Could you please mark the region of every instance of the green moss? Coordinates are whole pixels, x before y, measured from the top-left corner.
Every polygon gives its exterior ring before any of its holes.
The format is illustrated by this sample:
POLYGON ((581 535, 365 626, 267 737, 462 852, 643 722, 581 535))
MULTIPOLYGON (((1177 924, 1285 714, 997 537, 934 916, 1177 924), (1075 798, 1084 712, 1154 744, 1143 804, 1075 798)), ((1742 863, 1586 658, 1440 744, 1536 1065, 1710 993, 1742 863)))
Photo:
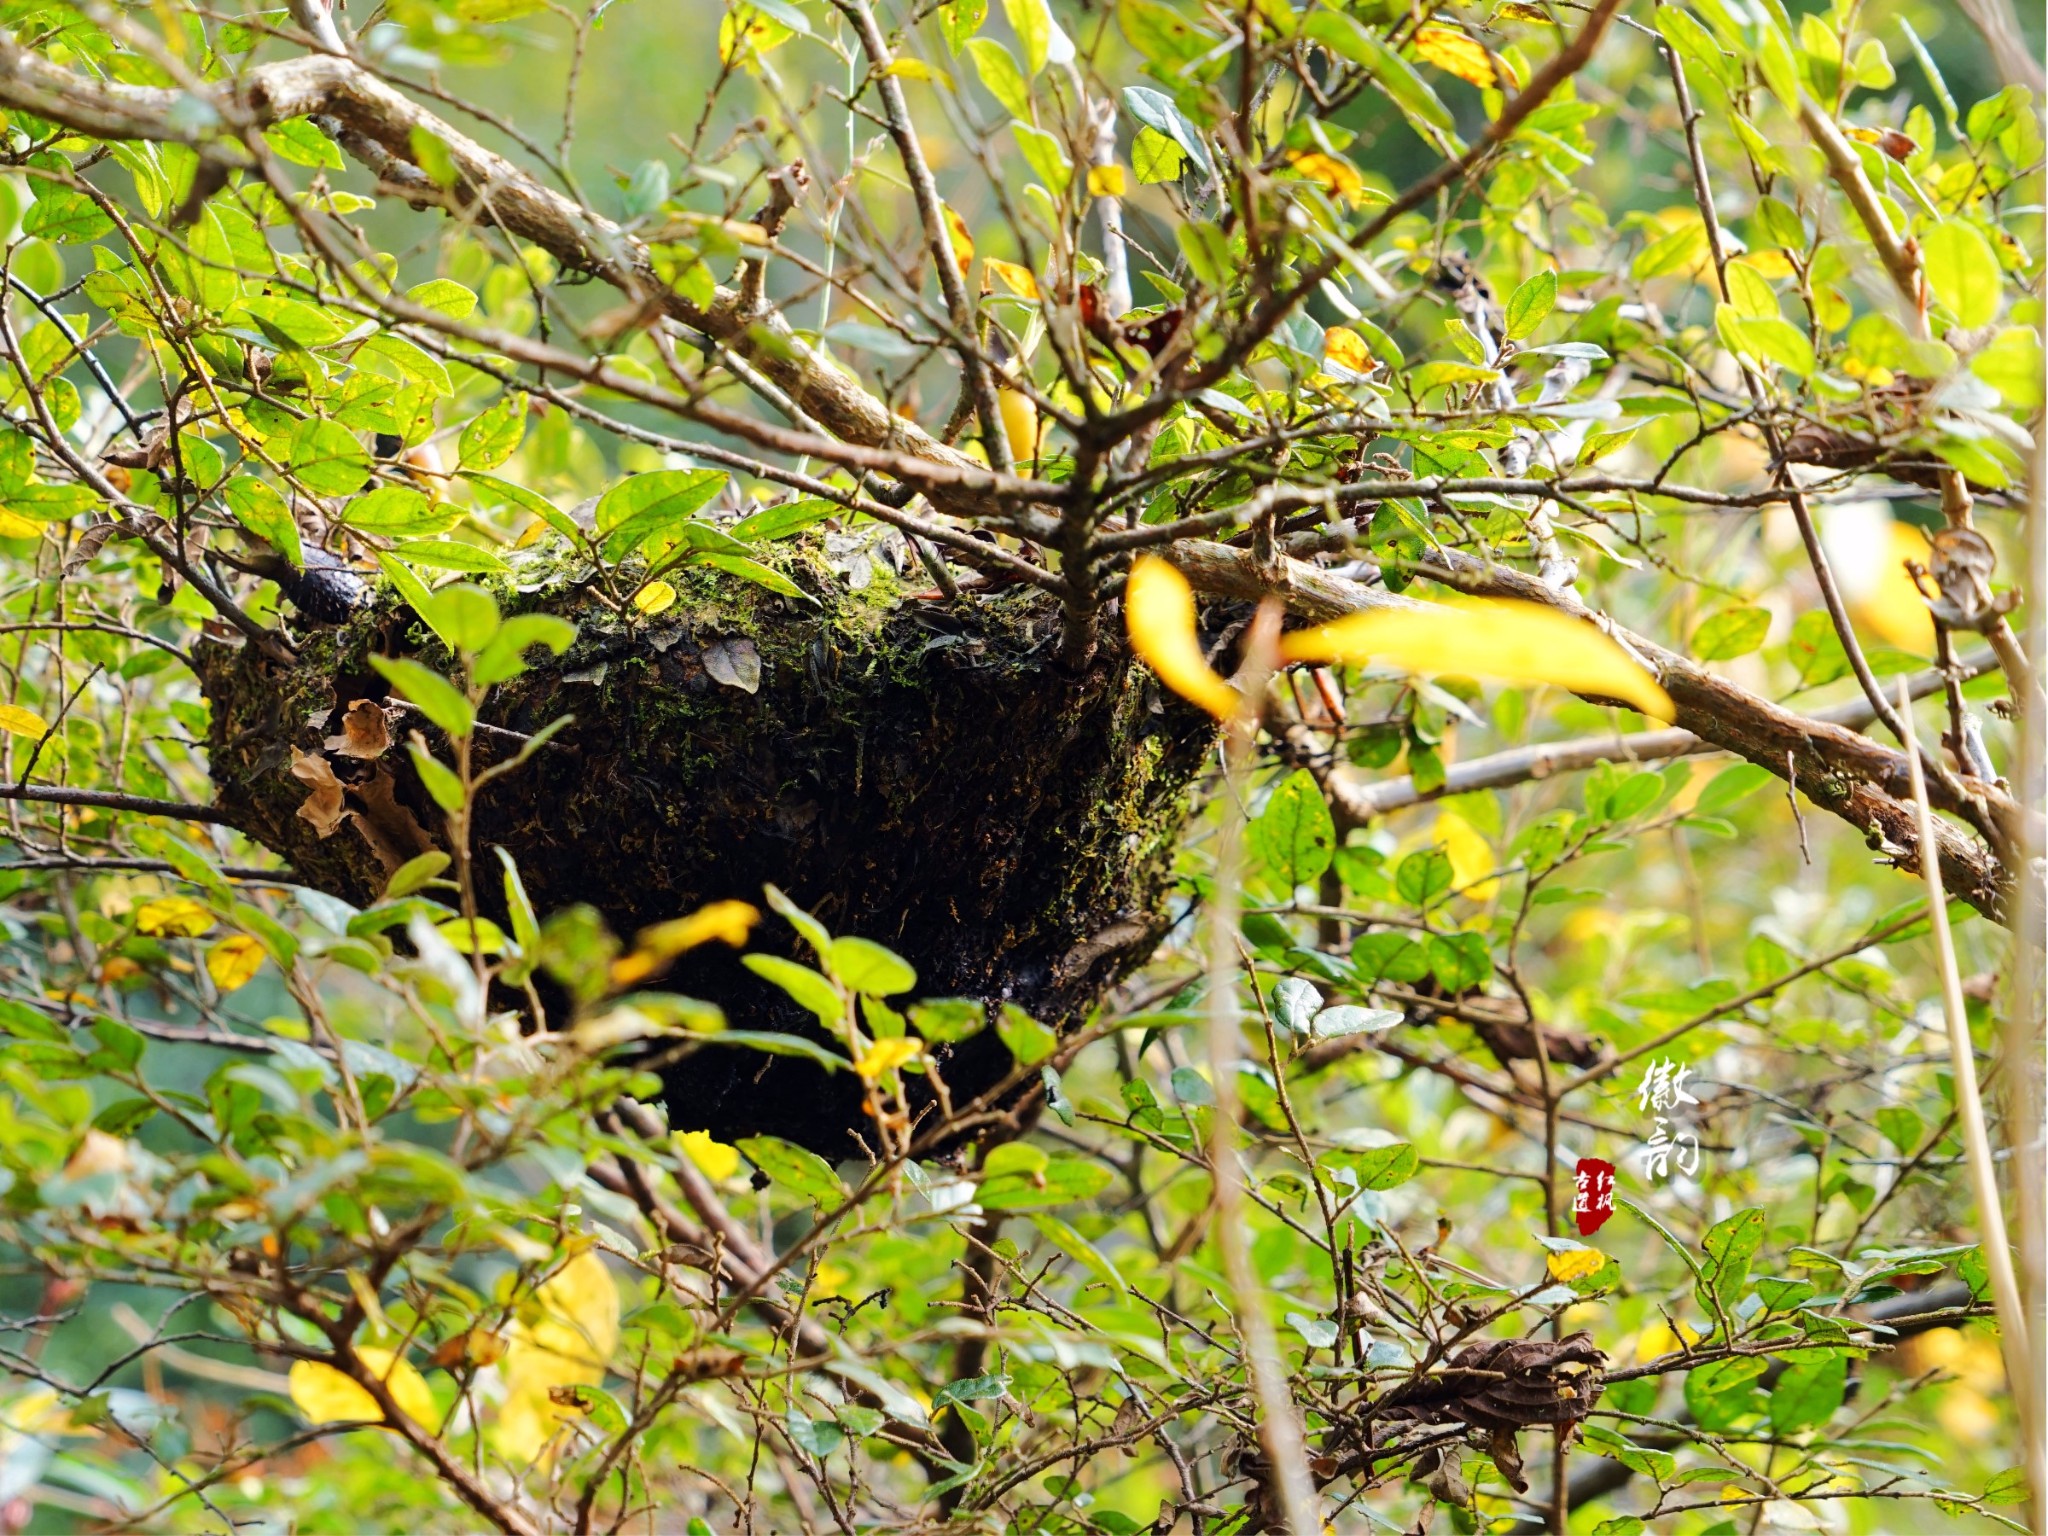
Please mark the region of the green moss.
MULTIPOLYGON (((652 620, 614 614, 561 572, 524 564, 497 592, 506 608, 548 608, 578 622, 575 646, 492 694, 482 719, 527 734, 568 713, 575 721, 479 804, 476 846, 508 849, 542 912, 588 902, 623 934, 726 896, 758 901, 763 883, 779 885, 833 928, 890 944, 919 968, 921 993, 1016 1001, 1053 1023, 1074 1019, 1151 947, 1189 780, 1211 735, 1207 722, 1160 693, 1112 642, 1080 677, 1054 667, 1059 613, 1047 595, 1023 587, 956 603, 900 601, 887 591, 849 592, 799 543, 781 555, 820 605, 801 604, 721 573, 687 569, 670 576, 678 601, 652 620), (744 639, 759 653, 761 684, 753 694, 715 680, 705 653, 744 639)), ((387 601, 345 628, 311 634, 293 668, 278 669, 247 650, 208 645, 201 667, 214 715, 212 756, 220 801, 312 884, 361 904, 375 897, 384 871, 353 827, 322 840, 296 813, 306 792, 289 774, 291 749, 316 750, 352 699, 384 695, 368 656, 415 651, 432 664, 446 661, 408 612, 387 601)), ((677 1119, 729 1136, 764 1129, 835 1150, 859 1112, 855 1090, 794 1061, 714 1050, 690 1059, 670 1087, 677 1119)), ((750 1028, 803 1029, 806 1021, 729 956, 711 956, 675 980, 750 1028)), ((1007 1064, 991 1037, 963 1046, 947 1071, 956 1095, 998 1077, 1007 1064)), ((399 801, 437 835, 441 821, 400 753, 386 754, 399 801)), ((512 749, 502 738, 479 738, 484 761, 512 749)), ((764 930, 764 943, 789 947, 791 935, 764 930)))

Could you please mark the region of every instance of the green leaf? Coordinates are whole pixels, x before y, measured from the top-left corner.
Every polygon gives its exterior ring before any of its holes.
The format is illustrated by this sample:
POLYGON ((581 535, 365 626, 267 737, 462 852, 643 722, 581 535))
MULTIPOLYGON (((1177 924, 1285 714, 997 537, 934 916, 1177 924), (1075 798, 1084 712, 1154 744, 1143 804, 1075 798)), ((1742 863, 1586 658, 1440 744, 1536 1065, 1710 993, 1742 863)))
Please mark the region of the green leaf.
POLYGON ((454 641, 435 627, 435 606, 431 592, 412 570, 387 552, 379 552, 376 557, 380 568, 406 602, 451 649, 455 648, 454 641))
POLYGON ((883 946, 859 937, 843 937, 833 940, 827 953, 827 965, 841 983, 857 992, 873 997, 886 997, 913 990, 917 983, 916 972, 905 960, 883 946))
POLYGON ((1077 1157, 1054 1157, 1038 1172, 1016 1171, 987 1178, 978 1186, 976 1199, 984 1208, 994 1210, 1023 1210, 1085 1201, 1101 1193, 1116 1177, 1115 1171, 1100 1161, 1077 1157))
POLYGON ((1636 280, 1645 280, 1698 270, 1708 259, 1710 252, 1705 226, 1696 218, 1689 219, 1679 228, 1654 240, 1638 253, 1631 264, 1630 273, 1636 280))
POLYGON ((409 895, 423 888, 440 875, 451 863, 450 855, 440 850, 430 850, 409 860, 392 874, 380 899, 390 901, 409 895))
POLYGON ((803 498, 764 509, 739 520, 730 530, 733 537, 746 542, 766 542, 785 538, 834 516, 850 516, 848 509, 835 502, 822 498, 803 498))
POLYGON ((450 540, 421 539, 404 542, 396 546, 392 552, 396 557, 413 565, 423 565, 435 569, 482 574, 507 574, 512 569, 504 560, 482 546, 450 540))
POLYGON ((1247 827, 1248 847, 1274 877, 1288 889, 1316 882, 1331 865, 1336 839, 1335 825, 1321 790, 1307 770, 1296 770, 1273 789, 1262 812, 1247 827))
POLYGON ((1045 0, 1003 0, 1004 13, 1024 52, 1026 73, 1034 78, 1051 61, 1064 62, 1072 58, 1072 48, 1054 19, 1045 0), (1056 59, 1055 55, 1062 50, 1059 45, 1064 45, 1065 59, 1056 59))
POLYGON ((1760 607, 1741 606, 1724 609, 1706 619, 1694 633, 1693 647, 1698 659, 1705 661, 1725 660, 1745 655, 1759 648, 1767 636, 1772 621, 1769 611, 1760 607))
POLYGON ((764 887, 764 895, 772 910, 789 923, 821 959, 831 950, 832 938, 825 926, 809 913, 796 905, 784 892, 772 884, 764 887))
POLYGON ((790 1440, 803 1451, 820 1458, 829 1456, 847 1442, 847 1434, 835 1419, 811 1419, 792 1404, 786 1413, 786 1425, 790 1440))
POLYGON ((1796 116, 1799 109, 1800 89, 1799 66, 1791 44, 1781 28, 1767 20, 1762 26, 1763 36, 1758 58, 1758 66, 1767 87, 1785 109, 1796 116))
POLYGON ((1542 271, 1520 284, 1511 296, 1505 310, 1505 335, 1508 340, 1520 341, 1532 334, 1554 307, 1557 291, 1557 281, 1554 272, 1542 271))
POLYGON ((1767 1362, 1758 1356, 1723 1359, 1687 1372, 1684 1393, 1686 1402, 1700 1428, 1714 1434, 1728 1430, 1758 1408, 1757 1380, 1766 1368, 1767 1362))
POLYGON ((1018 143, 1026 163, 1044 186, 1057 197, 1063 194, 1071 181, 1071 168, 1058 140, 1051 135, 1021 122, 1011 124, 1011 130, 1018 143))
POLYGON ((691 563, 706 565, 740 577, 785 597, 792 598, 814 606, 818 602, 781 572, 748 557, 721 551, 708 551, 691 556, 691 563))
POLYGON ((2040 339, 2031 328, 2011 327, 2001 331, 1969 361, 1971 372, 1998 390, 2008 406, 2021 413, 2038 409, 2043 402, 2043 358, 2040 339))
POLYGON ((970 1038, 986 1027, 985 1007, 979 1000, 946 998, 926 1000, 912 1005, 909 1010, 909 1021, 920 1037, 931 1043, 944 1043, 970 1038))
POLYGON ((1976 226, 1957 217, 1941 221, 1921 238, 1923 271, 1934 296, 1954 314, 1960 325, 1972 330, 1990 323, 1999 311, 2003 275, 1990 243, 1976 226))
POLYGON ((343 521, 350 527, 379 537, 400 538, 431 536, 452 529, 462 516, 460 509, 445 503, 432 503, 422 492, 407 485, 383 484, 350 502, 343 511, 343 521))
POLYGON ((631 475, 605 493, 595 507, 595 528, 603 543, 605 558, 616 561, 624 558, 659 537, 672 535, 722 491, 729 477, 718 470, 670 470, 631 475))
POLYGON ((1127 1283, 1113 1264, 1075 1228, 1060 1218, 1040 1212, 1029 1217, 1034 1227, 1054 1246, 1088 1270, 1094 1278, 1120 1297, 1128 1294, 1127 1283))
POLYGON ((1845 1400, 1847 1382, 1847 1355, 1838 1350, 1789 1350, 1783 1357, 1788 1367, 1771 1390, 1769 1409, 1772 1427, 1781 1434, 1790 1434, 1824 1425, 1845 1400))
POLYGON ((434 627, 454 649, 465 654, 478 651, 490 642, 500 626, 500 610, 490 594, 472 583, 456 583, 437 591, 432 598, 434 627))
POLYGON ((774 955, 750 953, 740 957, 746 967, 782 989, 794 1000, 814 1013, 828 1030, 837 1030, 842 1023, 845 1005, 840 993, 822 973, 796 962, 774 955))
POLYGON ((1178 180, 1186 155, 1171 138, 1149 127, 1141 127, 1134 138, 1132 152, 1133 171, 1140 184, 1150 185, 1178 180))
POLYGON ((982 84, 1011 117, 1028 122, 1032 116, 1029 83, 1007 48, 993 39, 977 37, 965 42, 963 50, 971 61, 982 84))
POLYGON ((2025 1468, 2013 1467, 2000 1472, 1990 1479, 1984 1491, 1983 1498, 1987 1504, 1997 1505, 2025 1503, 2030 1495, 2030 1487, 2025 1468))
POLYGON ((59 243, 81 243, 94 240, 112 231, 115 225, 87 195, 70 189, 42 184, 40 194, 23 217, 22 230, 25 235, 42 237, 59 243))
POLYGON ((1442 848, 1432 847, 1406 856, 1397 868, 1395 882, 1396 892, 1402 901, 1419 907, 1428 905, 1450 890, 1455 876, 1451 860, 1442 848))
POLYGON ((1694 803, 1692 814, 1714 815, 1774 781, 1775 776, 1759 765, 1744 762, 1731 765, 1718 773, 1704 787, 1694 803))
POLYGON ((1123 93, 1124 106, 1138 122, 1170 139, 1206 174, 1212 170, 1210 154, 1199 129, 1179 108, 1170 97, 1156 90, 1136 86, 1126 88, 1123 93))
POLYGON ((816 1154, 777 1137, 763 1135, 746 1138, 736 1143, 740 1151, 775 1184, 809 1199, 814 1205, 832 1207, 842 1203, 847 1195, 847 1188, 828 1164, 816 1154))
POLYGON ((408 288, 406 296, 413 303, 454 320, 463 320, 476 308, 476 294, 462 284, 445 278, 437 278, 408 288))
POLYGON ((1748 1208, 1712 1226, 1701 1242, 1706 1258, 1695 1287, 1696 1300, 1709 1314, 1718 1315, 1721 1309, 1731 1310, 1747 1279, 1751 1262, 1761 1244, 1766 1228, 1765 1212, 1760 1208, 1748 1208))
POLYGON ((372 666, 435 725, 452 737, 466 737, 475 724, 474 711, 466 698, 447 680, 423 665, 408 659, 374 656, 369 658, 372 666))
POLYGON ((485 470, 494 469, 510 458, 523 440, 529 405, 523 393, 511 392, 466 424, 460 436, 459 461, 463 469, 485 470))
POLYGON ((1369 27, 1345 12, 1318 9, 1303 25, 1303 34, 1339 57, 1369 72, 1376 86, 1427 137, 1448 148, 1462 148, 1454 132, 1455 122, 1448 108, 1413 66, 1369 27))
POLYGON ((464 471, 464 478, 484 491, 494 504, 508 504, 530 513, 573 542, 581 539, 582 531, 575 521, 544 497, 522 486, 496 476, 476 471, 464 471))
POLYGON ((237 521, 287 559, 296 568, 304 566, 303 551, 300 533, 283 496, 268 483, 252 476, 240 476, 228 482, 221 492, 222 500, 237 521))
POLYGON ((308 348, 331 344, 347 333, 348 328, 329 312, 299 300, 281 296, 253 295, 243 300, 240 307, 265 335, 282 346, 308 348))
POLYGON ((1005 1003, 997 1020, 997 1034, 1019 1066, 1032 1066, 1052 1055, 1058 1044, 1058 1035, 1012 1004, 1005 1003))
POLYGON ((941 33, 949 52, 956 55, 986 20, 987 12, 987 0, 951 0, 937 9, 941 33))
POLYGON ((1356 1172, 1362 1187, 1369 1190, 1382 1191, 1397 1187, 1413 1178, 1420 1168, 1419 1156, 1412 1145, 1404 1142, 1348 1155, 1346 1161, 1356 1172))
POLYGON ((359 491, 370 473, 370 457, 352 432, 332 421, 312 416, 297 423, 286 437, 286 450, 290 471, 305 489, 320 496, 343 496, 359 491))

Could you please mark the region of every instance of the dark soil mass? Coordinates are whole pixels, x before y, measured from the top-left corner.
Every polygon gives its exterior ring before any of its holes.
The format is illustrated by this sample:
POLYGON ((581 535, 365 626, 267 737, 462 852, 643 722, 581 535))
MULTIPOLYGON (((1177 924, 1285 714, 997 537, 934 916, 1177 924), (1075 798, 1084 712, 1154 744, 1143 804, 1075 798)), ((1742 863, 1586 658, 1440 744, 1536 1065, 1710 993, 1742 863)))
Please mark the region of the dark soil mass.
MULTIPOLYGON (((537 650, 532 671, 492 692, 482 720, 526 734, 567 713, 576 721, 485 795, 477 811, 476 852, 506 848, 541 914, 587 902, 621 935, 725 897, 756 901, 772 882, 835 930, 888 944, 917 967, 920 994, 1014 1001, 1048 1023, 1070 1023, 1153 947, 1188 783, 1212 734, 1208 722, 1157 689, 1113 642, 1079 678, 1053 668, 1057 613, 1045 594, 1021 590, 946 604, 896 598, 884 577, 855 594, 800 549, 784 557, 792 577, 824 598, 815 608, 709 572, 676 580, 681 599, 657 618, 628 625, 544 569, 496 592, 506 610, 547 608, 579 623, 579 641, 558 661, 537 650)), ((210 755, 220 803, 312 885, 361 905, 381 891, 386 870, 354 824, 323 838, 297 813, 307 788, 291 775, 292 749, 320 751, 351 701, 386 693, 366 657, 409 653, 445 669, 449 658, 410 613, 387 597, 343 627, 313 631, 289 669, 242 648, 208 645, 201 666, 213 713, 210 755)), ((672 1123, 727 1138, 766 1131, 839 1156, 862 1121, 859 1083, 800 1059, 708 1046, 664 1073, 672 1123)), ((688 957, 662 985, 719 1003, 735 1028, 817 1034, 813 1018, 716 946, 688 957)), ((400 749, 371 764, 329 755, 344 782, 388 769, 396 802, 440 843, 443 823, 400 749)), ((1000 1080, 1010 1061, 991 1031, 940 1058, 956 1104, 1000 1080)), ((757 929, 755 946, 797 954, 796 936, 777 920, 757 929)), ((510 737, 479 738, 482 761, 514 750, 510 737)), ((377 794, 350 788, 350 807, 368 812, 377 794)))

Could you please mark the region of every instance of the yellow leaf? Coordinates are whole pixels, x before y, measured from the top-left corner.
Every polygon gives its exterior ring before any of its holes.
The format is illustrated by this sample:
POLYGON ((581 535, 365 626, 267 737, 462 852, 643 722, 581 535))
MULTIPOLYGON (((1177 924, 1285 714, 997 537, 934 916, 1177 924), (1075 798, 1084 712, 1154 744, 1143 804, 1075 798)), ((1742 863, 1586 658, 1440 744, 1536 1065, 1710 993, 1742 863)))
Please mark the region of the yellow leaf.
POLYGON ((654 580, 643 586, 632 598, 633 606, 644 616, 652 617, 664 611, 676 602, 678 594, 671 584, 663 580, 654 580))
POLYGON ((1682 1334, 1685 1346, 1698 1343, 1702 1335, 1681 1320, 1676 1331, 1669 1325, 1662 1323, 1652 1325, 1639 1336, 1635 1352, 1638 1363, 1646 1363, 1680 1351, 1682 1334))
POLYGON ((934 73, 930 66, 918 59, 905 56, 900 56, 892 61, 884 73, 891 76, 927 81, 934 79, 934 73))
POLYGON ((541 1286, 512 1329, 499 1367, 509 1393, 489 1435, 494 1447, 509 1460, 526 1464, 536 1460, 564 1423, 578 1412, 553 1400, 552 1389, 599 1383, 618 1342, 620 1311, 618 1291, 609 1271, 594 1251, 586 1250, 568 1261, 541 1286))
POLYGON ((1027 299, 1038 299, 1039 292, 1034 275, 1028 267, 991 257, 984 259, 984 268, 1014 294, 1027 299))
POLYGON ((0 704, 0 730, 24 737, 41 738, 49 728, 35 712, 20 706, 9 704, 0 704))
POLYGON ((1550 1253, 1546 1265, 1549 1276, 1557 1282, 1567 1283, 1593 1275, 1605 1266, 1608 1257, 1601 1251, 1592 1247, 1550 1253))
POLYGON ((203 905, 189 898, 173 896, 154 899, 141 905, 136 911, 136 926, 142 934, 161 937, 198 937, 214 926, 215 918, 203 905))
POLYGON ((619 1339, 620 1302, 617 1288, 608 1269, 594 1251, 586 1250, 568 1261, 536 1291, 530 1320, 524 1316, 513 1325, 501 1369, 515 1388, 540 1383, 546 1386, 591 1384, 601 1380, 619 1339))
POLYGON ((1426 604, 1352 615, 1318 627, 1282 636, 1280 651, 1282 661, 1367 663, 1419 675, 1459 675, 1522 684, 1546 684, 1622 700, 1663 721, 1674 719, 1674 705, 1657 680, 1614 641, 1589 622, 1535 604, 1511 600, 1491 599, 1448 604, 1426 604))
POLYGON ((1745 254, 1730 264, 1748 266, 1766 279, 1777 280, 1795 277, 1798 271, 1781 249, 1763 248, 1745 254))
POLYGON ((736 899, 712 903, 687 916, 646 928, 637 937, 635 950, 613 962, 610 974, 614 986, 632 986, 687 950, 715 940, 736 948, 744 946, 761 913, 750 904, 736 899))
POLYGON ((998 395, 998 404, 1005 434, 1013 462, 1027 464, 1037 458, 1039 417, 1035 402, 1027 395, 1012 389, 1000 389, 998 395))
POLYGON ((1925 567, 1931 555, 1927 539, 1911 525, 1893 520, 1885 530, 1886 548, 1868 585, 1850 594, 1849 605, 1853 618, 1896 648, 1929 657, 1934 649, 1934 626, 1926 601, 1904 567, 1909 558, 1925 567))
POLYGON ((1493 88, 1497 83, 1496 72, 1492 61, 1483 46, 1463 33, 1441 26, 1425 26, 1418 30, 1413 40, 1416 53, 1426 61, 1467 82, 1483 88, 1493 88))
POLYGON ((706 1177, 718 1182, 730 1178, 740 1169, 740 1155, 736 1148, 718 1141, 703 1131, 679 1132, 675 1138, 680 1148, 706 1177))
POLYGON ((922 1053, 922 1042, 912 1038, 899 1037, 876 1040, 855 1061, 856 1072, 866 1081, 872 1081, 895 1070, 922 1053))
POLYGON ((530 1465, 538 1460, 570 1415, 551 1401, 546 1383, 533 1383, 510 1391, 490 1426, 489 1437, 493 1448, 510 1463, 516 1466, 530 1465))
POLYGON ((1357 375, 1368 375, 1378 366, 1372 357, 1363 339, 1356 332, 1344 327, 1329 327, 1324 334, 1326 360, 1338 367, 1357 375))
POLYGON ((1207 664, 1196 629, 1196 611, 1192 590, 1180 572, 1158 556, 1143 556, 1131 567, 1124 594, 1126 625, 1135 651, 1164 685, 1225 721, 1238 713, 1243 701, 1239 693, 1207 664))
POLYGON ((1363 200, 1367 190, 1361 174, 1348 160, 1320 152, 1297 152, 1290 157, 1290 165, 1297 174, 1324 187, 1332 197, 1354 205, 1363 200))
POLYGON ((1537 5, 1525 3, 1521 0, 1503 0, 1489 21, 1512 20, 1547 25, 1554 25, 1552 18, 1537 5))
POLYGON ((246 935, 232 935, 219 941, 209 948, 206 958, 206 967, 209 975, 222 992, 233 991, 247 984, 259 971, 265 959, 265 951, 259 941, 246 935))
POLYGON ((1097 166, 1090 169, 1087 178, 1087 188, 1092 197, 1122 198, 1128 195, 1128 180, 1123 166, 1113 163, 1105 166, 1097 166))
POLYGON ((1436 839, 1443 846, 1452 866, 1454 888, 1470 899, 1483 903, 1493 898, 1499 887, 1498 878, 1485 878, 1498 868, 1498 862, 1489 843, 1470 823, 1454 811, 1439 812, 1435 828, 1436 839))
POLYGON ((943 210, 955 256, 961 273, 965 275, 972 263, 975 253, 975 245, 967 224, 950 206, 944 206, 943 210))
POLYGON ((721 20, 717 43, 719 58, 727 64, 738 62, 751 72, 757 68, 755 60, 796 35, 791 30, 740 0, 736 1, 721 20))
POLYGON ((42 526, 6 509, 0 509, 0 538, 19 539, 39 537, 43 531, 42 526))
MULTIPOLYGON (((368 1390, 336 1368, 318 1361, 298 1361, 291 1367, 288 1379, 290 1398, 312 1422, 382 1421, 385 1416, 368 1390)), ((355 1351, 362 1364, 385 1385, 401 1412, 421 1426, 431 1428, 439 1421, 431 1390, 417 1369, 388 1349, 364 1346, 355 1351)))

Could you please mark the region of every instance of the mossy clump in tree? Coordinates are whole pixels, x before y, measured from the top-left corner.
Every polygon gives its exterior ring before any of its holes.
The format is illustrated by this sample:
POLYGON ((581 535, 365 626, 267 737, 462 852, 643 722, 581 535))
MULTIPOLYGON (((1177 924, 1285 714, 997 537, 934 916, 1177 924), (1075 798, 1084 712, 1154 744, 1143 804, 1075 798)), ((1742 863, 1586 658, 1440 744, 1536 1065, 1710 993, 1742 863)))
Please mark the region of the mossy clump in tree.
MULTIPOLYGON (((564 714, 575 720, 481 796, 472 846, 510 852, 540 913, 588 905, 622 936, 725 897, 757 901, 771 882, 836 930, 886 943, 917 967, 919 994, 1013 1002, 1048 1023, 1070 1023, 1153 947, 1187 786, 1214 729, 1109 645, 1080 676, 1057 669, 1057 603, 1029 587, 948 602, 900 599, 886 577, 853 593, 807 551, 791 551, 794 574, 822 600, 805 604, 709 571, 676 576, 677 603, 650 619, 622 620, 563 573, 532 563, 496 593, 508 611, 552 611, 578 624, 575 644, 489 694, 475 751, 488 764, 564 714)), ((202 675, 212 709, 211 768, 221 806, 312 886, 361 905, 381 892, 394 861, 445 843, 441 817, 402 749, 351 757, 343 722, 351 703, 388 694, 369 657, 411 654, 444 665, 439 645, 394 596, 382 595, 345 625, 312 630, 289 667, 241 646, 203 646, 202 675), (325 834, 304 814, 309 784, 292 770, 316 756, 335 771, 353 815, 325 834)), ((799 1058, 712 1047, 697 1051, 665 1074, 673 1122, 728 1138, 763 1131, 838 1153, 862 1120, 860 1083, 799 1058)), ((718 1003, 735 1027, 816 1035, 816 1020, 718 946, 689 956, 664 985, 718 1003)), ((955 1103, 1000 1081, 1011 1063, 991 1030, 939 1057, 955 1103)), ((796 937, 778 921, 760 931, 755 946, 795 953, 796 937)), ((399 740, 421 721, 402 714, 391 729, 399 740)))

